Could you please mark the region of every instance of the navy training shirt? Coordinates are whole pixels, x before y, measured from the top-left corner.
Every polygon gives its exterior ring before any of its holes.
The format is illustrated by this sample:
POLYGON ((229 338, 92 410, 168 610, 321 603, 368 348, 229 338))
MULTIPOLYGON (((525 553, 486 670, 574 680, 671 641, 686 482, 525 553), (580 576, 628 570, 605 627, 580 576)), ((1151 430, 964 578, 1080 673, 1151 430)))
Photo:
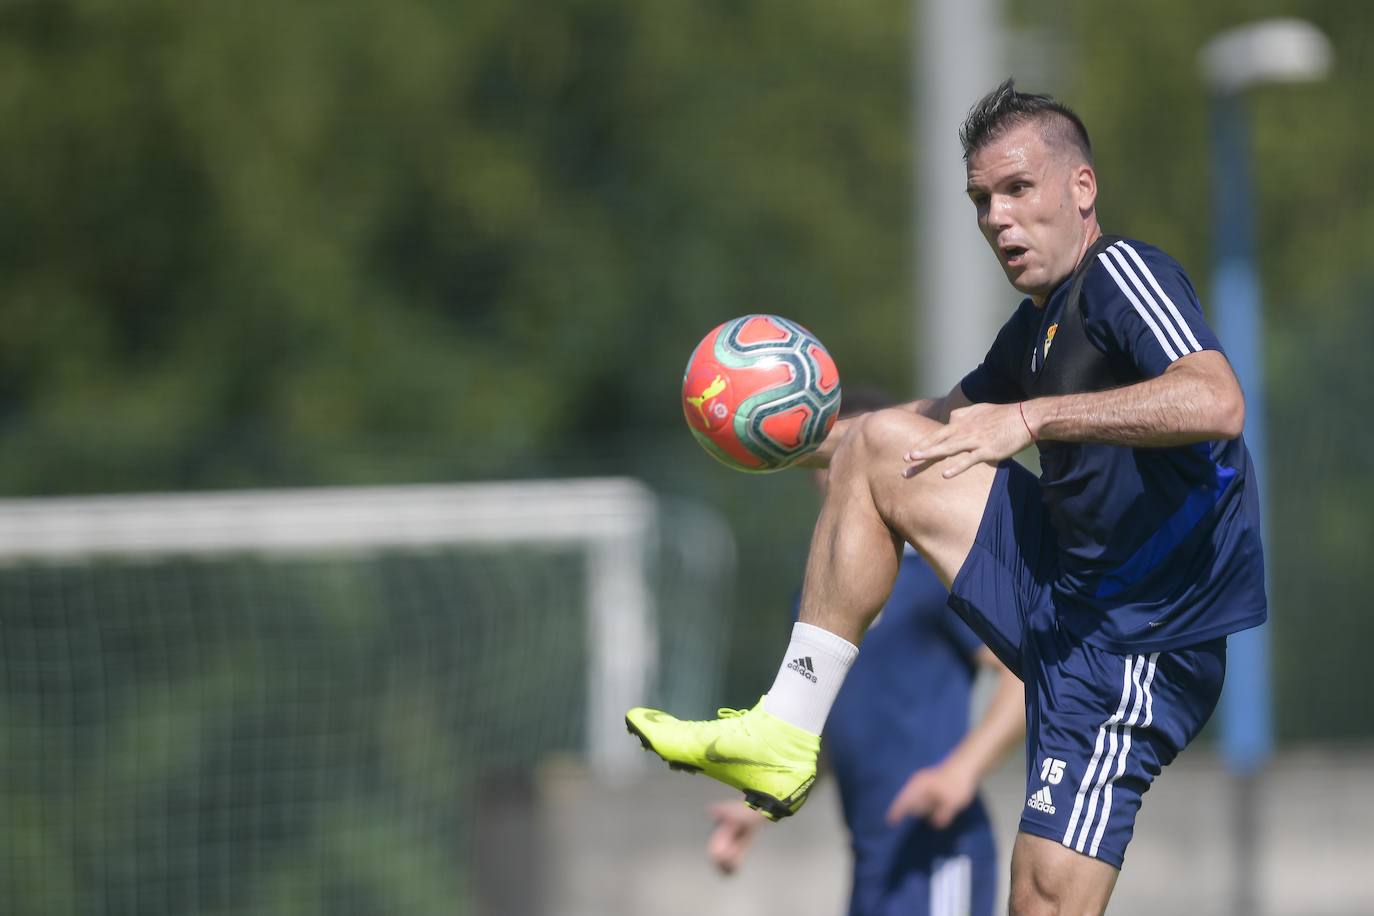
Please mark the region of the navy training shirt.
POLYGON ((854 855, 854 906, 862 913, 864 899, 882 897, 887 882, 914 868, 928 869, 933 859, 955 855, 989 859, 996 854, 987 814, 979 797, 944 831, 935 831, 925 820, 909 819, 892 828, 884 821, 887 808, 914 771, 941 762, 968 732, 971 692, 982 642, 947 606, 947 590, 925 562, 908 547, 888 602, 864 639, 860 653, 840 689, 823 732, 830 769, 837 782, 854 855))
MULTIPOLYGON (((1168 448, 1144 448, 1084 443, 1040 442, 1042 496, 1056 533, 1059 563, 1053 593, 1060 618, 1077 636, 1094 645, 1116 653, 1164 651, 1200 642, 1261 624, 1266 615, 1258 494, 1252 463, 1242 437, 1168 448)), ((1088 342, 1109 360, 1117 377, 1144 380, 1159 376, 1176 360, 1194 352, 1223 349, 1204 319, 1197 296, 1181 265, 1155 247, 1124 238, 1106 248, 1086 268, 1080 302, 1088 342)), ((1066 280, 1040 309, 1027 297, 999 333, 983 363, 960 383, 964 394, 973 402, 1008 403, 1024 400, 1021 363, 1031 351, 1031 374, 1055 356, 1053 331, 1064 317, 1070 284, 1066 280)))

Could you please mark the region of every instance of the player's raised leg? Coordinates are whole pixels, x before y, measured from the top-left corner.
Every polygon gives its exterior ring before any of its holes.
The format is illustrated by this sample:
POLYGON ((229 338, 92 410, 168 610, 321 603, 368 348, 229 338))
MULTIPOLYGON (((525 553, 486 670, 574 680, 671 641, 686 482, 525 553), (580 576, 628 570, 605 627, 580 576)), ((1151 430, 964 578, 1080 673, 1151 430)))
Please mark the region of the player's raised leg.
POLYGON ((909 479, 902 474, 909 464, 902 458, 912 443, 923 439, 938 422, 905 409, 889 409, 863 416, 838 448, 831 465, 827 493, 813 537, 807 565, 800 620, 857 643, 892 588, 904 542, 914 545, 948 587, 962 565, 977 533, 995 472, 991 465, 980 465, 951 480, 940 477, 944 462, 925 468, 909 479))
POLYGON ((656 710, 637 708, 627 713, 627 726, 650 749, 676 768, 702 772, 744 791, 747 801, 774 819, 794 813, 804 801, 814 780, 820 733, 833 700, 857 652, 856 644, 891 591, 904 541, 914 544, 948 585, 973 543, 995 473, 991 466, 979 466, 949 480, 941 477, 942 462, 905 478, 904 452, 927 435, 938 422, 906 410, 894 409, 863 416, 849 429, 830 463, 830 481, 809 554, 800 617, 772 688, 754 709, 703 722, 684 722, 656 710))
POLYGON ((813 536, 806 572, 799 619, 777 677, 763 704, 768 712, 818 735, 864 633, 891 592, 905 541, 922 553, 948 587, 974 542, 995 470, 983 464, 953 479, 943 479, 940 464, 906 478, 903 456, 913 442, 925 437, 937 422, 907 410, 891 409, 865 415, 841 444, 832 460, 826 496, 813 536), (814 678, 796 677, 795 659, 812 659, 814 678))

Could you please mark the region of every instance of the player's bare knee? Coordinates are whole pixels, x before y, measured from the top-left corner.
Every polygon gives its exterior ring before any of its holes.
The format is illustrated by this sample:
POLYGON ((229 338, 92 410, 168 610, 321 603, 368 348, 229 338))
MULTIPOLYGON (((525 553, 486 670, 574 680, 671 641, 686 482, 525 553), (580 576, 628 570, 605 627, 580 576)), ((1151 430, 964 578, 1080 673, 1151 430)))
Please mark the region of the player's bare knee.
POLYGON ((896 412, 891 410, 880 410, 856 417, 853 427, 840 444, 831 460, 829 470, 832 481, 839 477, 854 476, 867 476, 874 462, 884 455, 884 444, 891 434, 888 428, 892 423, 888 415, 896 412))
POLYGON ((891 408, 870 413, 861 418, 855 443, 870 462, 897 464, 902 461, 902 456, 938 426, 938 422, 907 409, 891 408))
POLYGON ((1011 884, 1008 912, 1012 916, 1100 916, 1104 911, 1115 878, 1104 883, 1103 875, 1085 872, 1082 867, 1088 860, 1065 859, 1055 853, 1061 851, 1056 847, 1033 849, 1042 841, 1025 839, 1024 835, 1018 838, 1017 848, 1013 853, 1011 884))
POLYGON ((1027 871, 1013 877, 1008 908, 1009 916, 1057 916, 1060 911, 1059 905, 1038 886, 1033 875, 1027 871))
POLYGON ((840 444, 830 461, 829 472, 832 489, 847 480, 859 484, 869 482, 876 476, 891 472, 900 467, 902 456, 920 437, 924 425, 935 423, 908 411, 885 409, 866 414, 856 418, 853 427, 840 444))

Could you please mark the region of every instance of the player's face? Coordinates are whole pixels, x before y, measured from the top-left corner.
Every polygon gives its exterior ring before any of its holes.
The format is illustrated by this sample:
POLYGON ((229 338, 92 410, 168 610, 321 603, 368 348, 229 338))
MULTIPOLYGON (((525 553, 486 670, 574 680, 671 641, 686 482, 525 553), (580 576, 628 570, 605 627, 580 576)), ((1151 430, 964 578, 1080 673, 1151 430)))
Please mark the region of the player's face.
POLYGON ((1091 167, 1046 144, 1036 124, 1028 123, 1012 129, 970 156, 967 165, 967 194, 976 207, 979 226, 1011 284, 1040 305, 1073 270, 1091 241, 1088 237, 1092 222, 1096 188, 1091 167))

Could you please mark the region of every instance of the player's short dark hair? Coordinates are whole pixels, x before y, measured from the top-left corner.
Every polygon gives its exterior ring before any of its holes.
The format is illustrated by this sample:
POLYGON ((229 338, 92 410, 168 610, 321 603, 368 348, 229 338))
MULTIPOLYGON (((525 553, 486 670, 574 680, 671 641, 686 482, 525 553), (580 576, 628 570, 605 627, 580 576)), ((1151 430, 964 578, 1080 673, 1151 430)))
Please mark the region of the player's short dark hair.
POLYGON ((878 410, 893 406, 898 402, 888 392, 878 386, 861 384, 845 385, 842 391, 840 417, 846 417, 878 410))
POLYGON ((1086 127, 1076 113, 1049 95, 1020 92, 1015 87, 1014 80, 1009 78, 979 100, 970 110, 959 131, 965 162, 974 153, 1019 125, 1029 122, 1037 123, 1046 142, 1054 147, 1075 149, 1089 165, 1093 162, 1091 142, 1086 127))

